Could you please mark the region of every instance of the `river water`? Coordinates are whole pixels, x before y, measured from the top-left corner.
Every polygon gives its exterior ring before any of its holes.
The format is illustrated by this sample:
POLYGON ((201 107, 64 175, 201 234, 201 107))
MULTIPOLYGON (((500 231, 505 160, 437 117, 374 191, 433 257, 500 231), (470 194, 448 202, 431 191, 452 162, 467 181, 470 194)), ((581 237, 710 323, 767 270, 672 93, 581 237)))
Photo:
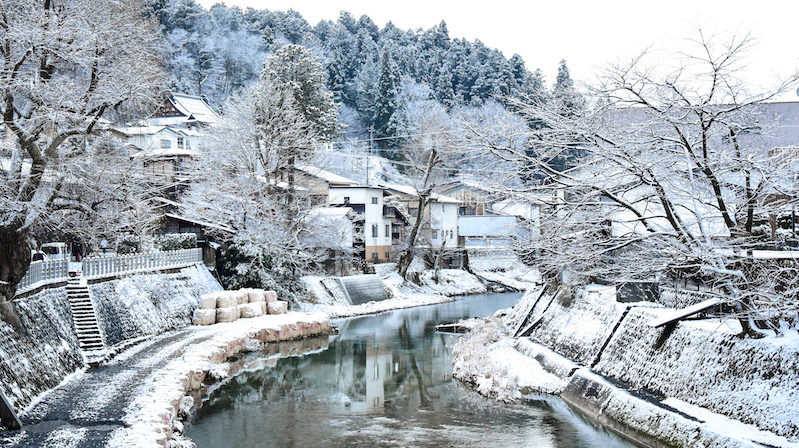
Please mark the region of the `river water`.
POLYGON ((296 357, 282 358, 261 369, 242 373, 212 392, 186 429, 186 434, 200 447, 348 447, 352 446, 493 447, 626 447, 631 445, 574 414, 559 398, 544 396, 528 404, 506 404, 482 397, 451 378, 451 349, 458 336, 434 332, 435 325, 470 317, 488 316, 517 302, 520 293, 471 295, 450 303, 393 311, 381 314, 333 321, 340 329, 339 335, 331 336, 327 350, 296 357))

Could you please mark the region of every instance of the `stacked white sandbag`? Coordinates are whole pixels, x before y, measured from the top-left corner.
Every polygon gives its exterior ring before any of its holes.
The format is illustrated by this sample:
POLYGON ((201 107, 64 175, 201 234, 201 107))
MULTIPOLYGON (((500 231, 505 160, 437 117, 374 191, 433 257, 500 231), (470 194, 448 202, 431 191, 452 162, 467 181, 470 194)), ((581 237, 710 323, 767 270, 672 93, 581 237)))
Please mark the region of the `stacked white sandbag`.
POLYGON ((287 302, 283 301, 274 301, 267 304, 267 308, 268 314, 286 314, 288 310, 287 306, 287 302))
POLYGON ((264 291, 263 294, 266 303, 272 303, 276 301, 277 301, 277 293, 274 291, 268 290, 270 291, 264 291))
POLYGON ((240 315, 241 318, 250 318, 259 316, 263 315, 261 304, 256 302, 257 303, 251 303, 239 305, 240 315))
POLYGON ((287 302, 277 301, 277 295, 275 291, 266 291, 262 289, 247 288, 233 291, 223 291, 205 294, 200 297, 197 310, 193 313, 193 324, 198 325, 210 325, 216 323, 232 322, 240 318, 250 318, 268 314, 284 314, 288 312, 287 302))
POLYGON ((216 323, 216 309, 198 309, 194 311, 192 320, 194 325, 211 325, 216 323))
POLYGON ((238 300, 239 294, 235 291, 224 291, 218 295, 217 300, 216 321, 217 323, 230 322, 237 320, 239 316, 238 305, 238 300))
POLYGON ((239 314, 237 306, 232 307, 220 308, 216 309, 216 322, 219 323, 232 322, 238 319, 239 314))
POLYGON ((217 297, 219 294, 217 291, 212 293, 202 294, 200 298, 199 305, 199 309, 206 310, 213 310, 217 308, 217 297))
POLYGON ((262 289, 252 289, 248 291, 249 303, 252 304, 256 304, 260 310, 260 315, 267 314, 266 292, 262 289))
POLYGON ((201 295, 198 305, 198 309, 194 311, 192 321, 194 325, 210 325, 216 323, 216 311, 218 292, 214 292, 201 295))

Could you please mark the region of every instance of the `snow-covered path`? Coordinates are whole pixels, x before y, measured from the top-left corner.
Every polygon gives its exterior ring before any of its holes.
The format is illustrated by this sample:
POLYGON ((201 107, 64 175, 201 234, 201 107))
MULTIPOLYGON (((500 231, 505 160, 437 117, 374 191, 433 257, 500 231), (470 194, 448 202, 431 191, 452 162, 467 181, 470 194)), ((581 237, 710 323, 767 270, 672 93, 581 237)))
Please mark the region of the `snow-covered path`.
POLYGON ((106 365, 73 375, 56 388, 47 393, 25 411, 22 418, 25 429, 2 446, 15 447, 103 447, 113 431, 122 427, 126 409, 133 400, 136 390, 143 386, 152 372, 162 367, 171 360, 182 355, 189 346, 211 338, 215 333, 208 327, 192 327, 155 336, 123 353, 106 365))

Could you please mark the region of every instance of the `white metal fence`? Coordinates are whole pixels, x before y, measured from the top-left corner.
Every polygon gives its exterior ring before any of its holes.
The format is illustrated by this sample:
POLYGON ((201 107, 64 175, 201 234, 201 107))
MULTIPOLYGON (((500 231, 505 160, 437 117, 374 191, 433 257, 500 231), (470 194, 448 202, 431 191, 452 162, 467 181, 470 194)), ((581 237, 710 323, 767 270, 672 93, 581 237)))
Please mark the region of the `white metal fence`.
POLYGON ((31 262, 28 271, 19 283, 17 287, 17 293, 20 293, 35 289, 41 286, 52 283, 62 282, 68 279, 68 260, 59 260, 43 261, 35 261, 31 262))
MULTIPOLYGON (((157 270, 181 268, 202 262, 202 250, 198 248, 172 251, 145 253, 104 257, 95 257, 85 258, 82 262, 82 277, 89 279, 95 279, 157 270)), ((17 293, 23 293, 51 283, 64 282, 68 280, 68 261, 64 260, 56 261, 36 261, 31 263, 28 271, 18 285, 17 293)))

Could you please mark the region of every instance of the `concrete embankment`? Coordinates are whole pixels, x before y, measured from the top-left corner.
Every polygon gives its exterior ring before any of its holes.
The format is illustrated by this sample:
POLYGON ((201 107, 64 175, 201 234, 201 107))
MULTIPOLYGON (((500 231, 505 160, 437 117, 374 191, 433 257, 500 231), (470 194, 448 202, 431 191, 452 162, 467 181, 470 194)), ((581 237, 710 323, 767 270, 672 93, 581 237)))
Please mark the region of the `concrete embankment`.
POLYGON ((755 340, 738 336, 740 329, 736 321, 684 321, 671 328, 652 328, 647 323, 671 310, 646 303, 621 304, 616 302, 612 288, 593 286, 579 292, 557 295, 528 293, 517 307, 516 323, 526 326, 530 338, 520 338, 516 343, 517 350, 540 362, 544 369, 565 381, 560 396, 581 412, 617 432, 644 446, 799 446, 799 413, 795 410, 799 395, 799 339, 786 337, 755 340), (526 315, 527 322, 518 323, 519 315, 526 315), (517 312, 521 309, 532 310, 528 313, 517 312))
MULTIPOLYGON (((12 305, 22 321, 22 329, 16 330, 0 320, 0 387, 17 411, 28 405, 36 396, 57 385, 68 375, 86 366, 78 342, 65 286, 46 289, 15 299, 12 305)), ((196 307, 199 294, 222 289, 204 266, 194 266, 167 273, 142 274, 91 283, 89 287, 99 326, 103 334, 105 344, 110 347, 191 325, 191 311, 196 307)))

